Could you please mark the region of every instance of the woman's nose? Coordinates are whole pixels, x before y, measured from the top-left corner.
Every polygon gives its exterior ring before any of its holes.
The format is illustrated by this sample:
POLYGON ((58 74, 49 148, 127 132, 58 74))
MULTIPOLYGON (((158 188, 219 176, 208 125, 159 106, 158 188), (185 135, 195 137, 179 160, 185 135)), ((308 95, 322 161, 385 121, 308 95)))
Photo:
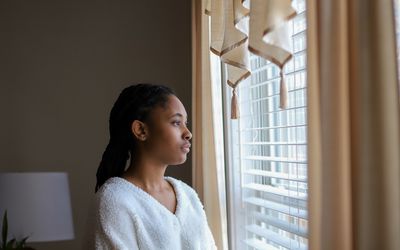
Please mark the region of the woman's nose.
POLYGON ((189 140, 192 138, 192 135, 189 129, 187 127, 186 130, 184 134, 184 139, 189 140))

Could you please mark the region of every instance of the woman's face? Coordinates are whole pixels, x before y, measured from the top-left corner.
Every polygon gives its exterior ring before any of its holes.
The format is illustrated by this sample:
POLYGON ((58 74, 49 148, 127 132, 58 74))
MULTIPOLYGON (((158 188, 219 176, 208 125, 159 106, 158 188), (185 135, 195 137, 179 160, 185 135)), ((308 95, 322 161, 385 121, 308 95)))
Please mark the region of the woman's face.
POLYGON ((181 101, 175 95, 170 95, 165 106, 166 107, 158 106, 152 110, 148 124, 148 136, 143 146, 147 153, 164 163, 168 165, 176 165, 184 163, 187 157, 187 154, 190 150, 190 144, 189 140, 193 137, 187 126, 187 113, 181 101))

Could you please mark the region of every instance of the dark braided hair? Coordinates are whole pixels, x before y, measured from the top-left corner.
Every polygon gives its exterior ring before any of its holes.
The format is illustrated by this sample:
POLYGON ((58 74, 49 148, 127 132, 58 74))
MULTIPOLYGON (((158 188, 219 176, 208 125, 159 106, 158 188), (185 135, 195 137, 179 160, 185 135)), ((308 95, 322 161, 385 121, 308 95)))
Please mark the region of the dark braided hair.
POLYGON ((124 173, 126 164, 130 153, 134 152, 135 147, 137 142, 131 130, 131 125, 134 120, 138 120, 146 122, 152 109, 157 106, 165 106, 169 95, 175 95, 172 89, 162 85, 148 84, 141 83, 133 85, 123 89, 113 106, 110 114, 109 125, 110 140, 104 152, 96 174, 97 181, 95 189, 95 193, 110 177, 120 176, 124 173))

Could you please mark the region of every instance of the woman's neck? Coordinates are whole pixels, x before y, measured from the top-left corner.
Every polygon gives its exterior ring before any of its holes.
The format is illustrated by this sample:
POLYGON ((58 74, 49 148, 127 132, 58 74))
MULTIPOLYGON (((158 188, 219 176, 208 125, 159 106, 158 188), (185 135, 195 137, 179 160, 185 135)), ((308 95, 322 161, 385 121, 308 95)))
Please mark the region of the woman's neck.
POLYGON ((150 159, 146 160, 142 158, 143 159, 135 159, 134 163, 129 167, 122 177, 140 187, 145 190, 160 191, 164 189, 166 184, 164 177, 165 172, 168 165, 157 163, 150 159))

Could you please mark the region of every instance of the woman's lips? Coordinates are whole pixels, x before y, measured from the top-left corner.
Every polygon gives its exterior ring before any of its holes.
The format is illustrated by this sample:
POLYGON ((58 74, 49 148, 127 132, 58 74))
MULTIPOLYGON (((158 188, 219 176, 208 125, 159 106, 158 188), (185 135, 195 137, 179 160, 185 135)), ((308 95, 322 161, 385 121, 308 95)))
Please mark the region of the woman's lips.
POLYGON ((184 144, 182 148, 183 151, 187 153, 190 151, 191 144, 189 143, 185 144, 184 144))

